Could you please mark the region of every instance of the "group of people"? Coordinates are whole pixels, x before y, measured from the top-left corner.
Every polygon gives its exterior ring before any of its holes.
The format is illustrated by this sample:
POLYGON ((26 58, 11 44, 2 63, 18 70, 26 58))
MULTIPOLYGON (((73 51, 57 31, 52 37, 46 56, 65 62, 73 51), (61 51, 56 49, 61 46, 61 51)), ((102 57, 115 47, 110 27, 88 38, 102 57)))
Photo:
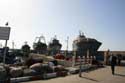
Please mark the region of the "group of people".
POLYGON ((117 65, 117 61, 118 61, 118 65, 122 64, 121 63, 121 59, 122 60, 121 56, 119 56, 111 55, 109 59, 110 59, 111 70, 113 75, 114 75, 115 71, 115 66, 117 65))

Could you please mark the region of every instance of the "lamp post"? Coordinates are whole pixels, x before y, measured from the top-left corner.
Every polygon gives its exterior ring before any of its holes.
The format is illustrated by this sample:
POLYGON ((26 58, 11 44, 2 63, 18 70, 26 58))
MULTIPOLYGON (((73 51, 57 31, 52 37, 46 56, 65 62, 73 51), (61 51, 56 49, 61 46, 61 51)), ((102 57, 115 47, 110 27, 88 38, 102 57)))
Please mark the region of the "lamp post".
POLYGON ((75 65, 75 61, 76 55, 76 51, 74 50, 73 54, 74 52, 74 56, 72 58, 72 67, 76 66, 75 65))
POLYGON ((80 56, 80 61, 79 72, 79 77, 82 77, 82 56, 80 56))
POLYGON ((6 56, 7 48, 7 41, 6 39, 5 44, 4 55, 3 59, 3 63, 5 63, 6 56))

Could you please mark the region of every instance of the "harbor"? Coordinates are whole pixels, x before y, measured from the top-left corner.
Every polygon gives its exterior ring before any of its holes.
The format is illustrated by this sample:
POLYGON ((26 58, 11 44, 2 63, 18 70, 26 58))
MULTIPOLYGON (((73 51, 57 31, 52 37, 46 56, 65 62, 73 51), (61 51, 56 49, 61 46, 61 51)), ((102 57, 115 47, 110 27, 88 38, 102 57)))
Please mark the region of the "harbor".
POLYGON ((124 83, 125 77, 125 37, 124 39, 125 31, 125 1, 123 0, 62 0, 0 0, 0 83, 124 83))
MULTIPOLYGON (((95 39, 90 38, 86 38, 86 37, 83 32, 79 32, 79 34, 77 38, 73 41, 73 51, 70 51, 70 55, 68 50, 64 51, 61 51, 62 44, 59 41, 55 36, 48 46, 46 45, 44 36, 36 37, 37 43, 36 41, 33 45, 34 49, 32 50, 30 50, 30 46, 25 41, 25 45, 23 45, 21 49, 17 52, 15 51, 18 51, 14 49, 10 52, 9 53, 9 48, 5 48, 1 50, 1 62, 0 69, 1 67, 0 74, 1 72, 0 76, 1 82, 10 83, 26 82, 30 81, 39 80, 43 80, 54 79, 59 77, 63 77, 70 76, 74 74, 78 74, 80 78, 85 72, 92 72, 97 70, 106 69, 109 64, 109 58, 113 53, 110 52, 109 50, 104 52, 103 52, 102 56, 98 50, 102 43, 98 41, 95 39), (2 60, 2 56, 4 54, 6 50, 6 56, 3 56, 2 60), (40 41, 43 39, 45 41, 40 41), (8 58, 11 57, 13 58, 8 58), (2 61, 3 59, 3 63, 2 62, 2 61)), ((117 56, 118 59, 120 54, 122 56, 121 61, 125 60, 124 59, 124 54, 116 53, 115 56, 117 56)), ((116 64, 120 66, 121 66, 121 62, 120 64, 116 64)))

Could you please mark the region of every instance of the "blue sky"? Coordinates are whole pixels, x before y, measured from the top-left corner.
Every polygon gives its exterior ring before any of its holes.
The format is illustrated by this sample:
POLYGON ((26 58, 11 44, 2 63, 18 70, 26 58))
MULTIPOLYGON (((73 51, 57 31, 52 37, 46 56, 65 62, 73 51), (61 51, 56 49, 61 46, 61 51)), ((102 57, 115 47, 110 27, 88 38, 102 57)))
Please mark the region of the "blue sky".
MULTIPOLYGON (((108 50, 106 49, 115 50, 125 50, 125 37, 124 39, 125 31, 125 0, 0 0, 0 25, 3 26, 8 21, 11 28, 10 40, 8 42, 8 46, 12 47, 12 41, 16 42, 15 43, 15 47, 20 49, 26 40, 31 47, 34 41, 36 36, 44 35, 46 39, 47 43, 49 42, 54 35, 57 35, 57 37, 63 45, 62 49, 66 49, 66 39, 68 35, 69 37, 69 49, 72 50, 72 43, 79 33, 79 29, 83 31, 87 37, 94 38, 103 43, 99 50, 108 50)), ((0 41, 1 42, 4 46, 4 41, 0 41)))

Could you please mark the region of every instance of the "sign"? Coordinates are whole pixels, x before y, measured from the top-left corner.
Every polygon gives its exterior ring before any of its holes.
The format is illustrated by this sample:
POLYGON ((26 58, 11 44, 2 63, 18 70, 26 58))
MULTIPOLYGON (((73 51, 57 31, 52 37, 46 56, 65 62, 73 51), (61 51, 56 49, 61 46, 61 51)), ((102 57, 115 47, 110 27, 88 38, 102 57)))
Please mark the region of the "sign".
POLYGON ((0 40, 9 40, 10 31, 10 27, 0 27, 0 40))

